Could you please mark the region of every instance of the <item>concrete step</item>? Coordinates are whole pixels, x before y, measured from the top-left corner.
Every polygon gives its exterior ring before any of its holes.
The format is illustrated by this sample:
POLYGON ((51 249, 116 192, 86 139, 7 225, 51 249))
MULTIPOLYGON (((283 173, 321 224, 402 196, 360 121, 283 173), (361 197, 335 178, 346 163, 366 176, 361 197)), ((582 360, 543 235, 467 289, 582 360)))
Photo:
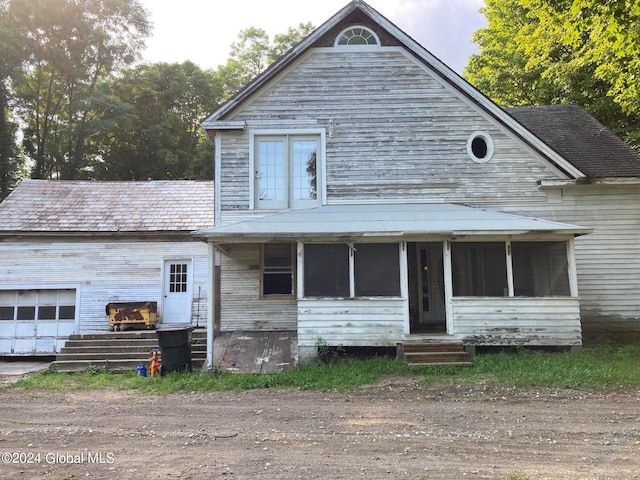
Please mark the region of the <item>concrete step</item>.
MULTIPOLYGON (((51 368, 57 371, 71 372, 84 370, 91 366, 102 368, 108 367, 113 370, 124 370, 135 369, 140 364, 148 365, 149 353, 155 348, 159 349, 157 332, 153 331, 136 330, 115 332, 72 335, 60 352, 51 368)), ((191 350, 191 360, 198 368, 202 366, 206 359, 206 330, 198 329, 192 331, 191 350)))
MULTIPOLYGON (((117 348, 124 349, 128 348, 137 349, 147 349, 158 348, 158 339, 141 339, 137 340, 133 339, 127 339, 125 340, 70 340, 66 341, 63 349, 74 349, 78 348, 99 350, 106 349, 113 349, 117 348)), ((191 344, 195 347, 206 346, 206 339, 202 338, 193 338, 191 344)))
MULTIPOLYGON (((148 368, 148 362, 142 362, 136 359, 120 359, 118 360, 100 360, 90 361, 66 360, 56 361, 52 363, 51 368, 58 372, 80 372, 92 368, 104 369, 111 371, 136 371, 138 366, 142 363, 148 368)), ((205 359, 192 359, 192 370, 196 371, 201 369, 205 363, 205 359)))

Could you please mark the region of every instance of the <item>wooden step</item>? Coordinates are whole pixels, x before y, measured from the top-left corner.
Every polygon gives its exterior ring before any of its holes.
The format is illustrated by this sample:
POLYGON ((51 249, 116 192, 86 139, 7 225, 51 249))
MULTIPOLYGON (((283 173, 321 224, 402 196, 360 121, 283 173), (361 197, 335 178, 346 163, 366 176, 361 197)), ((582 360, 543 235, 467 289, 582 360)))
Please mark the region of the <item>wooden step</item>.
POLYGON ((402 344, 403 352, 464 352, 464 346, 462 342, 406 342, 402 344))
POLYGON ((401 345, 402 356, 409 365, 416 366, 424 365, 437 366, 444 365, 467 366, 473 366, 468 354, 464 349, 464 345, 460 342, 406 342, 401 345))

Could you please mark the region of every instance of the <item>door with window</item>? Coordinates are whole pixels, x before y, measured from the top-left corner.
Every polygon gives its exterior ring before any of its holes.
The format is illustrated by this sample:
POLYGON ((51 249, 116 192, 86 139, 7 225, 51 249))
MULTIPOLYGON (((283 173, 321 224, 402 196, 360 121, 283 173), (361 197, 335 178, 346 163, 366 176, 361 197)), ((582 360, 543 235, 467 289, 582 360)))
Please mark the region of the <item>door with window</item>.
POLYGON ((446 316, 444 296, 444 279, 442 242, 434 243, 416 243, 417 252, 416 253, 418 273, 418 301, 419 315, 412 327, 412 333, 423 332, 444 332, 446 328, 446 316))
POLYGON ((166 260, 164 267, 164 290, 163 313, 162 319, 163 323, 191 323, 192 295, 192 264, 191 260, 166 260))
POLYGON ((319 202, 318 177, 317 172, 320 137, 316 135, 291 135, 273 136, 255 136, 255 202, 258 209, 272 209, 305 208, 317 206, 319 202))

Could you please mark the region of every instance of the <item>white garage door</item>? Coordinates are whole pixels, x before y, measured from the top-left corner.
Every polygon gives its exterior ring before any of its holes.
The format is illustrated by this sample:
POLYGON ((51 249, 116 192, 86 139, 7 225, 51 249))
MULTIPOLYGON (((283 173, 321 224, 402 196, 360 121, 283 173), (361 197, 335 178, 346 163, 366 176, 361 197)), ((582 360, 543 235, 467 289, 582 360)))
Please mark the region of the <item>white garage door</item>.
POLYGON ((76 289, 35 289, 33 290, 0 290, 0 355, 52 355, 58 352, 58 348, 69 335, 75 333, 76 323, 76 289))

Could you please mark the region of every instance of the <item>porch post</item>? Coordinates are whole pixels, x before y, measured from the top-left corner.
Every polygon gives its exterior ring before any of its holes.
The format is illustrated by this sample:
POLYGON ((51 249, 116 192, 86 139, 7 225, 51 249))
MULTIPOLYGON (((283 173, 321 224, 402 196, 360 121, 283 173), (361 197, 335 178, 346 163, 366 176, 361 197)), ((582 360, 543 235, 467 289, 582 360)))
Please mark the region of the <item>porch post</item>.
POLYGON ((450 240, 445 240, 443 243, 443 254, 444 292, 446 318, 446 331, 449 335, 453 334, 453 308, 452 301, 453 293, 452 270, 452 265, 451 244, 450 240))
POLYGON ((214 334, 215 304, 216 306, 215 291, 215 263, 216 252, 213 243, 207 241, 208 251, 208 272, 207 295, 207 335, 206 362, 207 370, 214 370, 213 360, 214 334))
POLYGON ((408 243, 402 240, 399 244, 400 276, 400 293, 403 300, 405 317, 404 328, 404 333, 409 336, 410 333, 410 315, 409 308, 408 263, 407 257, 408 243))
POLYGON ((568 271, 569 281, 570 295, 573 297, 578 297, 578 287, 577 272, 575 254, 575 237, 572 237, 567 243, 567 251, 568 271))

